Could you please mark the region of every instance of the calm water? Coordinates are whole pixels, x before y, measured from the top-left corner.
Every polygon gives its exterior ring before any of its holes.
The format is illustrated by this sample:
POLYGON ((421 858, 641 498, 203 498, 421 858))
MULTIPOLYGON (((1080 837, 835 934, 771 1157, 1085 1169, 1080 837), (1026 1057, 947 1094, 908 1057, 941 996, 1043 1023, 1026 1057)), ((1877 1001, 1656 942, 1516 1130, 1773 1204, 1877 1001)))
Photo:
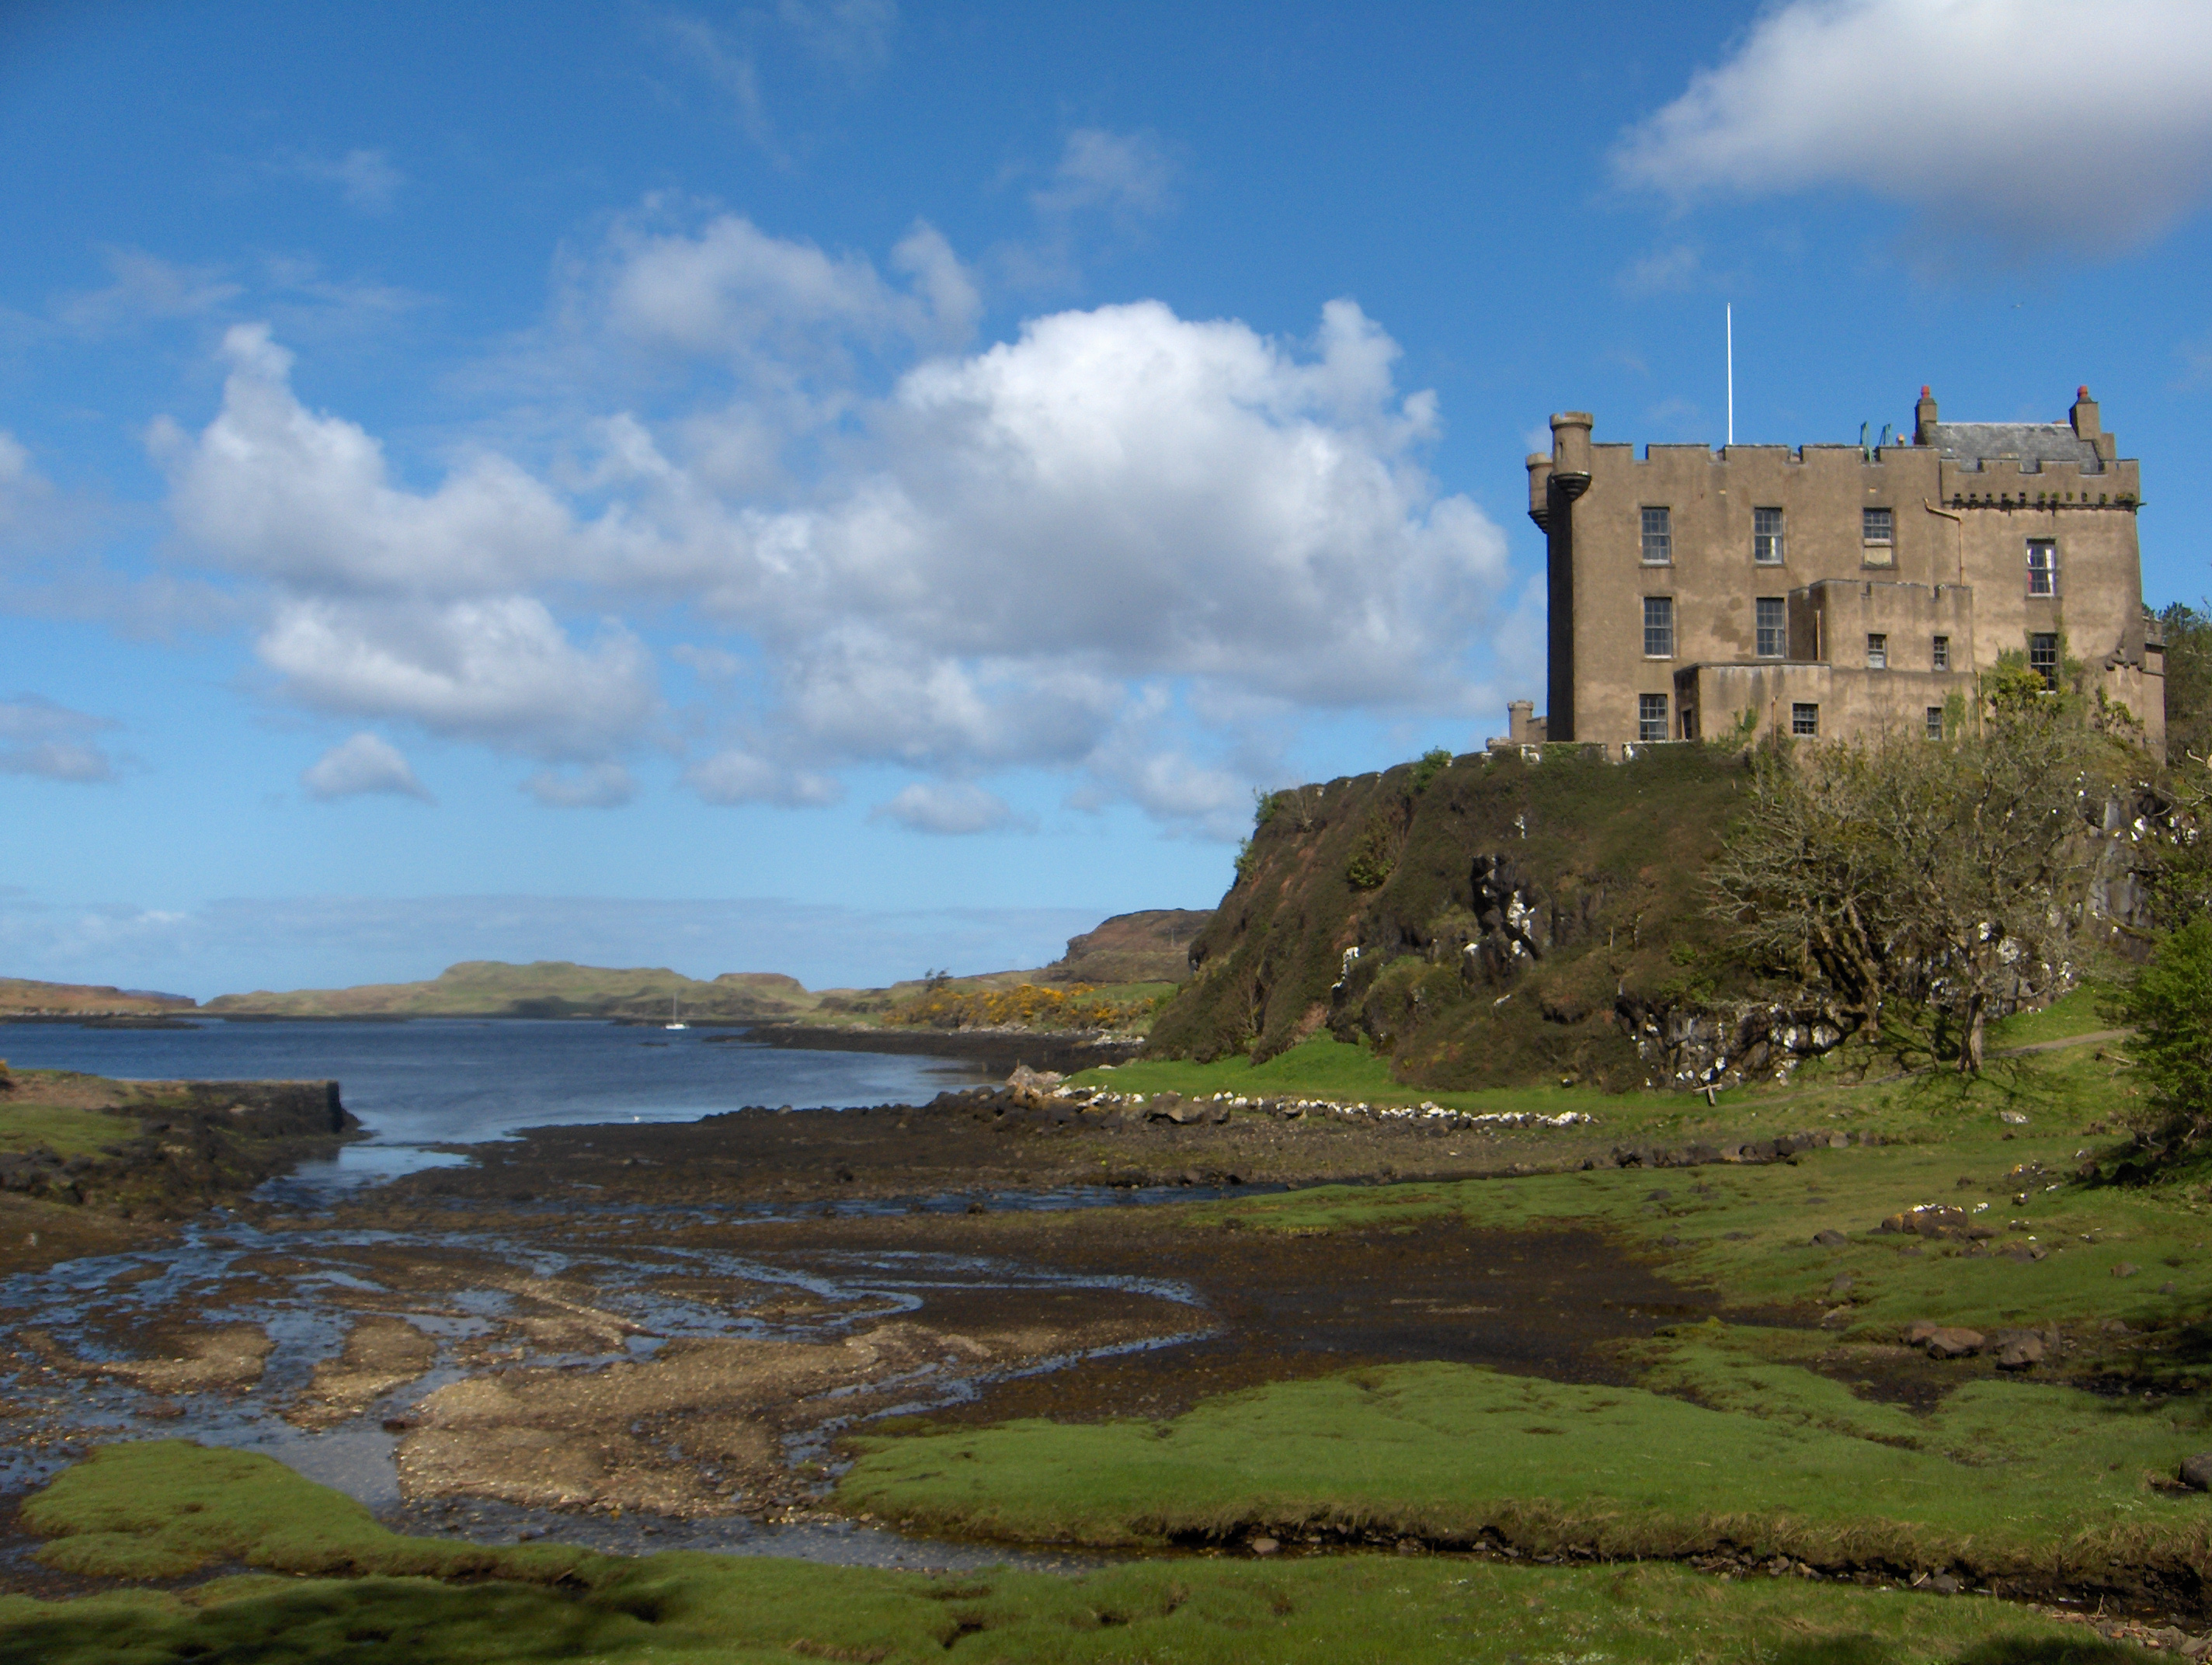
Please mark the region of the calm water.
POLYGON ((346 1182, 379 1178, 448 1160, 423 1146, 501 1139, 522 1127, 566 1123, 685 1121, 748 1105, 845 1108, 884 1103, 926 1102, 942 1090, 981 1079, 970 1066, 945 1059, 771 1048, 739 1040, 708 1040, 732 1031, 696 1029, 675 1031, 580 1021, 427 1019, 400 1023, 201 1022, 186 1030, 98 1030, 58 1024, 0 1025, 0 1054, 18 1066, 62 1068, 134 1079, 333 1079, 371 1138, 345 1149, 327 1174, 301 1176, 346 1182))

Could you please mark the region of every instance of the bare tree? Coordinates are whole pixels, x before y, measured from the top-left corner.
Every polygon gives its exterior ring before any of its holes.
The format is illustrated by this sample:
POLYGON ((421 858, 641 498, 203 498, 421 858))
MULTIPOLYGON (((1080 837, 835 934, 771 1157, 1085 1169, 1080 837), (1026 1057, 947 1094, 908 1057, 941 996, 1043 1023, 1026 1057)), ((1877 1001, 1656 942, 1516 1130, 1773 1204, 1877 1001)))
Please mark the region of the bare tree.
POLYGON ((1737 926, 1740 943, 1757 963, 1802 981, 1823 985, 1867 1033, 1877 1030, 1899 923, 1893 905, 1895 850, 1876 833, 1872 807, 1881 788, 1874 759, 1858 747, 1838 744, 1818 747, 1762 749, 1755 759, 1748 811, 1733 832, 1709 878, 1717 911, 1737 926))
POLYGON ((1866 746, 1842 743, 1769 757, 1759 764, 1750 811, 1734 831, 1712 879, 1716 908, 1735 924, 1744 946, 1771 968, 1826 984, 1869 1031, 1878 1024, 1885 997, 1929 1008, 1955 1036, 1960 1071, 1978 1072, 1990 1012, 2049 996, 2063 983, 2088 876, 2087 801, 2101 807, 2103 789, 2091 790, 2089 742, 2057 702, 2000 698, 1978 734, 1945 742, 1894 733, 1866 746))

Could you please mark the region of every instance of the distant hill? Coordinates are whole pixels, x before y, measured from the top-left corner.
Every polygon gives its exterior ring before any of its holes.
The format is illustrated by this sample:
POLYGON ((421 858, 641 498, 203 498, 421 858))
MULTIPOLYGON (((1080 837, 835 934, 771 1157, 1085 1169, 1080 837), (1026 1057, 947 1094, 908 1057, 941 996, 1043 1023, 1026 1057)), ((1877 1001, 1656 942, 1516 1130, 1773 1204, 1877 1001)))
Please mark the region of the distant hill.
POLYGON ((703 982, 663 968, 603 969, 556 961, 517 965, 489 960, 454 963, 433 981, 324 990, 262 991, 217 997, 203 1009, 210 1015, 274 1017, 461 1016, 525 1018, 596 1017, 665 1018, 674 1006, 687 1018, 752 1019, 796 1017, 814 1010, 819 1000, 794 978, 775 973, 730 973, 703 982))
POLYGON ((158 1016, 195 1010, 196 1002, 189 997, 101 986, 58 983, 24 979, 0 978, 0 1017, 64 1015, 74 1017, 100 1016, 158 1016))

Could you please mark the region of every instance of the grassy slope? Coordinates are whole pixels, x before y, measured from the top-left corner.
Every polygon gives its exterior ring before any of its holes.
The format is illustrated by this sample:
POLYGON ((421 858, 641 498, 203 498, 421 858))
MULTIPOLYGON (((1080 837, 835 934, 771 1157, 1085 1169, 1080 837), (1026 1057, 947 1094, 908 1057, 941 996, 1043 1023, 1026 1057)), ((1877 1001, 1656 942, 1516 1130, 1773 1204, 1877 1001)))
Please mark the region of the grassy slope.
POLYGON ((1486 754, 1461 758, 1419 789, 1411 766, 1284 793, 1253 837, 1243 872, 1193 948, 1200 971, 1153 1025, 1154 1052, 1207 1059, 1247 1050, 1263 1059, 1293 1045, 1324 1020, 1346 1036, 1357 1029, 1377 1038, 1405 1080, 1456 1090, 1510 1085, 1572 1073, 1621 1085, 1641 1079, 1641 1066, 1610 1017, 1617 987, 1652 995, 1723 991, 1735 984, 1701 905, 1698 878, 1736 800, 1741 763, 1694 746, 1655 750, 1621 766, 1555 752, 1539 766, 1486 754), (1485 854, 1509 858, 1574 920, 1574 936, 1516 984, 1511 1000, 1460 976, 1461 948, 1480 932, 1472 912, 1474 858, 1485 854), (1368 840, 1379 840, 1392 866, 1386 882, 1356 890, 1348 871, 1368 840), (1352 945, 1362 948, 1340 1000, 1331 994, 1352 945))
POLYGON ((1800 1665, 1887 1665, 1887 1662, 2115 1662, 2143 1657, 2017 1607, 1768 1580, 1728 1583, 1660 1566, 1542 1568, 1379 1557, 1275 1563, 1186 1560, 1124 1565, 1078 1578, 1000 1572, 952 1579, 775 1560, 674 1553, 631 1561, 541 1546, 491 1549, 410 1540, 383 1530, 356 1505, 259 1456, 167 1442, 106 1449, 61 1477, 26 1510, 50 1562, 109 1576, 155 1578, 233 1560, 258 1570, 170 1594, 137 1589, 58 1604, 0 1596, 0 1665, 138 1665, 188 1658, 422 1665, 580 1659, 635 1662, 943 1659, 1047 1662, 1407 1662, 1511 1658, 1758 1661, 1800 1665))

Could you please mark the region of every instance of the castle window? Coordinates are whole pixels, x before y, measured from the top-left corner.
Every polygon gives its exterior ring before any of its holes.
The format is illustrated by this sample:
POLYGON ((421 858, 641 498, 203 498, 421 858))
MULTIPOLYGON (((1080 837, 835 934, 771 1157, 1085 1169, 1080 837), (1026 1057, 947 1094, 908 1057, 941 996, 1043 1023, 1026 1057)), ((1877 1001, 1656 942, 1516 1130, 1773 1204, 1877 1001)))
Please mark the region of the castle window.
POLYGON ((1674 619, 1672 597, 1659 596, 1644 598, 1644 652, 1646 658, 1671 659, 1674 653, 1674 619))
POLYGON ((2054 633, 2033 633, 2028 637, 2028 666, 2042 677, 2047 687, 2056 690, 2059 666, 2058 636, 2054 633))
POLYGON ((1668 696, 1662 694, 1643 694, 1638 696, 1638 738, 1640 742, 1663 742, 1668 738, 1668 696))
POLYGON ((1780 508, 1754 507, 1754 559, 1757 563, 1778 565, 1784 563, 1784 513, 1780 508))
POLYGON ((1869 669, 1887 669, 1887 635, 1882 633, 1869 633, 1866 639, 1866 659, 1869 669))
POLYGON ((1819 733, 1819 705, 1812 702, 1795 702, 1792 706, 1791 732, 1795 737, 1817 737, 1819 733))
POLYGON ((1890 507, 1870 507, 1863 508, 1863 541, 1869 544, 1892 545, 1894 541, 1894 525, 1893 512, 1890 507))
POLYGON ((1936 671, 1948 671, 1950 667, 1950 640, 1948 635, 1937 635, 1932 639, 1931 667, 1936 671))
POLYGON ((1785 655, 1787 635, 1785 599, 1762 597, 1755 599, 1756 653, 1760 658, 1781 658, 1785 655))
POLYGON ((1671 563, 1671 512, 1668 507, 1645 507, 1641 509, 1641 560, 1645 564, 1663 565, 1671 563))
POLYGON ((2030 540, 2027 546, 2027 592, 2030 595, 2051 596, 2055 594, 2056 558, 2056 543, 2051 540, 2030 540))
POLYGON ((1941 741, 1944 737, 1944 708, 1938 706, 1929 706, 1924 710, 1926 737, 1929 739, 1941 741))

